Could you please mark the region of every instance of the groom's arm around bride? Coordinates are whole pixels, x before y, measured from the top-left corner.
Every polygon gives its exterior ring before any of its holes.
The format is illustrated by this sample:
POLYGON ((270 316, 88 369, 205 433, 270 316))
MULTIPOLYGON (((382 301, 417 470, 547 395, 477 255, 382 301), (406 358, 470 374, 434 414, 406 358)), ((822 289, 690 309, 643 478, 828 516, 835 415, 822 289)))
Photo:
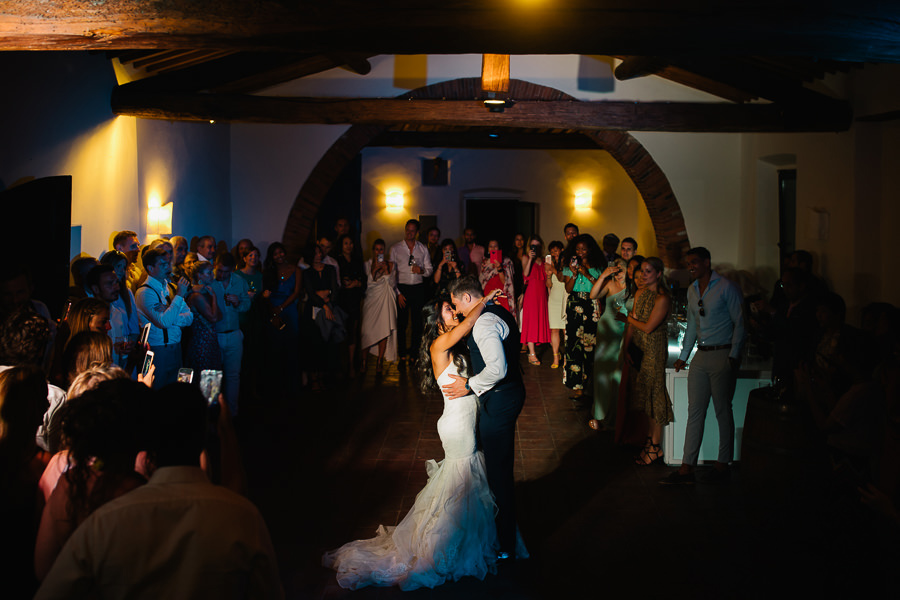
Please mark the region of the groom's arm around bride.
MULTIPOLYGON (((518 363, 520 339, 518 327, 512 314, 501 306, 489 303, 476 321, 468 344, 470 355, 470 371, 473 375, 467 380, 461 376, 443 388, 448 398, 457 398, 474 392, 479 398, 478 436, 485 459, 488 482, 496 501, 498 512, 496 521, 501 554, 515 557, 516 533, 514 490, 514 444, 516 420, 523 406, 525 395, 520 368, 518 363)), ((449 290, 456 309, 466 312, 475 303, 484 300, 481 288, 475 277, 468 276, 451 283, 449 290)))

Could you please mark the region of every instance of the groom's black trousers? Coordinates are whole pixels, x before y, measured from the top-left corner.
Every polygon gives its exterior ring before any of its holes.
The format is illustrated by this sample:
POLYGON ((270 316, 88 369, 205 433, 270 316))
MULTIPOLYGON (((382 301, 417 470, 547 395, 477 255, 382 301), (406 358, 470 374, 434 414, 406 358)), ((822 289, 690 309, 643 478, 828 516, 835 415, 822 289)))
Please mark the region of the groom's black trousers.
POLYGON ((525 390, 521 382, 512 382, 491 390, 480 396, 481 408, 478 421, 478 432, 480 444, 485 458, 488 483, 495 498, 498 511, 496 521, 500 550, 515 556, 516 540, 516 515, 514 489, 515 428, 516 420, 524 404, 525 390))

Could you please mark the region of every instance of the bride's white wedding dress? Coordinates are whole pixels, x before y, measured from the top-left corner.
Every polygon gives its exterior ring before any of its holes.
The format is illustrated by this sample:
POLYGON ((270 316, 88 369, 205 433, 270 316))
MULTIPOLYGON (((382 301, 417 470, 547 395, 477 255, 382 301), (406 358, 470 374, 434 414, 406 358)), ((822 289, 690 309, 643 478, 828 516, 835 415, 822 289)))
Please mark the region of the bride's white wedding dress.
MULTIPOLYGON (((476 395, 470 395, 453 400, 444 399, 444 411, 437 424, 445 455, 440 464, 431 459, 425 464, 429 478, 410 511, 396 527, 380 525, 373 539, 353 541, 323 556, 323 565, 335 569, 339 585, 344 588, 355 589, 370 585, 381 586, 397 585, 404 590, 426 587, 433 588, 449 580, 456 580, 464 576, 485 577, 488 572, 494 572, 497 554, 497 540, 495 524, 495 505, 487 483, 483 454, 476 450, 475 432, 478 409, 476 395)), ((436 378, 439 387, 453 382, 450 375, 459 373, 453 362, 436 378)))

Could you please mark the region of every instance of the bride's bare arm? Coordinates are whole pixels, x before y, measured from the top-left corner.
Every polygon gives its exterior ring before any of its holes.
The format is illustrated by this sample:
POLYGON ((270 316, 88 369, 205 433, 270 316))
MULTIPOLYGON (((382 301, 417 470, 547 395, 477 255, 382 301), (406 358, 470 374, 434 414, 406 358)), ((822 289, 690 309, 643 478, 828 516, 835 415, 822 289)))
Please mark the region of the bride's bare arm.
POLYGON ((436 352, 447 352, 467 335, 471 332, 479 315, 483 310, 486 303, 495 297, 500 294, 501 290, 497 289, 490 293, 480 301, 472 306, 461 323, 452 329, 439 336, 432 345, 431 350, 433 358, 436 352))

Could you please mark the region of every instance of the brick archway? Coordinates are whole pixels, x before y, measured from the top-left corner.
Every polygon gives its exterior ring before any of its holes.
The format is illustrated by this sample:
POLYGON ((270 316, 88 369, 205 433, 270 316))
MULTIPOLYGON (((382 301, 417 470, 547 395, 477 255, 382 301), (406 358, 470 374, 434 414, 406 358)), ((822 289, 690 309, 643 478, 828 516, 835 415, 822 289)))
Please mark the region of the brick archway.
MULTIPOLYGON (((690 246, 681 209, 666 176, 643 146, 627 132, 604 130, 583 130, 573 121, 571 131, 580 133, 593 140, 599 149, 605 150, 621 165, 640 193, 654 228, 658 250, 666 266, 672 268, 678 267, 684 254, 690 246)), ((298 193, 288 217, 282 240, 291 256, 299 256, 313 229, 317 212, 328 191, 344 168, 373 139, 385 131, 388 127, 355 125, 351 127, 322 157, 298 193)), ((464 78, 426 86, 405 94, 400 98, 427 98, 470 99, 480 97, 480 78, 464 78)), ((519 80, 510 80, 509 97, 520 100, 577 100, 571 96, 555 89, 519 80)))

